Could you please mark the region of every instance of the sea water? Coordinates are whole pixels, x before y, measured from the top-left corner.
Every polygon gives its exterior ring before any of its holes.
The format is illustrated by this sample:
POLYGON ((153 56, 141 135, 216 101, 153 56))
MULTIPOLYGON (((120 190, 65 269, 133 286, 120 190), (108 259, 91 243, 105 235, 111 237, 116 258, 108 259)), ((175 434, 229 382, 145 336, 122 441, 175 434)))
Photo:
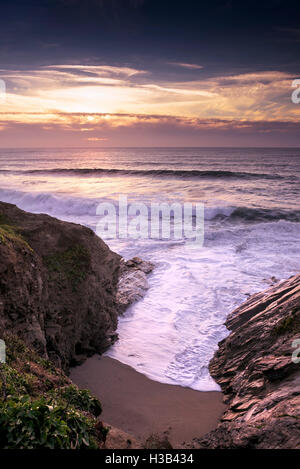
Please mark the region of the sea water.
POLYGON ((25 210, 35 213, 47 213, 58 218, 86 225, 95 230, 99 219, 95 212, 99 202, 106 201, 118 204, 119 195, 128 196, 128 202, 142 202, 148 206, 153 202, 205 203, 205 233, 203 246, 193 247, 183 240, 165 239, 112 239, 107 241, 108 245, 127 259, 136 255, 155 263, 155 269, 149 277, 149 290, 142 300, 132 305, 120 319, 118 329, 119 341, 108 350, 107 354, 155 380, 207 391, 220 389, 209 374, 208 364, 221 340, 229 333, 224 325, 227 315, 253 293, 266 288, 275 280, 285 279, 300 270, 300 242, 300 149, 266 148, 123 148, 67 149, 0 149, 0 200, 12 203, 25 210))

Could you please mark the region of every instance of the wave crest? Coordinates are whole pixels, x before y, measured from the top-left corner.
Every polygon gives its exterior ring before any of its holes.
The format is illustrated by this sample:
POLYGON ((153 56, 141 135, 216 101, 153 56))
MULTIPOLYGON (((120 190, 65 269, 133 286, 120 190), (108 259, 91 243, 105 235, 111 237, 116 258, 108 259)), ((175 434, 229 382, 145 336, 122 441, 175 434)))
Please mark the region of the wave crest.
MULTIPOLYGON (((26 192, 8 189, 2 189, 0 192, 0 200, 18 205, 22 209, 32 212, 43 212, 55 216, 96 216, 96 208, 100 202, 109 202, 114 203, 117 207, 118 201, 108 199, 88 198, 69 196, 59 196, 44 192, 26 192)), ((239 207, 222 205, 213 207, 205 206, 205 220, 225 221, 235 223, 241 221, 245 221, 249 223, 272 222, 279 220, 284 220, 294 222, 300 222, 300 210, 265 209, 259 208, 239 207)), ((129 195, 128 203, 132 202, 129 195)))
MULTIPOLYGON (((278 174, 258 173, 242 172, 213 170, 189 170, 155 169, 144 170, 134 169, 102 168, 57 168, 56 169, 52 169, 18 170, 1 170, 0 173, 27 174, 51 175, 86 176, 109 176, 113 175, 146 177, 177 178, 210 178, 214 179, 217 178, 258 179, 283 179, 283 176, 278 174)), ((295 178, 295 176, 290 177, 295 178)))

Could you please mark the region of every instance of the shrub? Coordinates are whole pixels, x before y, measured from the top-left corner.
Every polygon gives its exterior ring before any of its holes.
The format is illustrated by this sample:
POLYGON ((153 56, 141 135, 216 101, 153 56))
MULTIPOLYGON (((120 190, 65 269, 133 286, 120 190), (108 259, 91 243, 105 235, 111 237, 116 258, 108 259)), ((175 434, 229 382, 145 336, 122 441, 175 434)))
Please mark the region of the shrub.
POLYGON ((97 449, 97 444, 94 435, 94 421, 84 416, 73 408, 69 409, 65 406, 59 405, 50 405, 53 403, 43 398, 33 401, 28 397, 20 397, 22 398, 11 399, 0 403, 0 448, 7 449, 34 449, 38 448, 61 449, 82 449, 86 448, 97 449))
MULTIPOLYGON (((5 364, 2 364, 2 372, 5 376, 6 388, 6 393, 8 396, 12 396, 28 394, 32 394, 33 382, 33 378, 30 374, 20 373, 15 369, 5 364)), ((3 394, 2 386, 3 388, 3 382, 0 387, 1 389, 1 394, 3 394)))
POLYGON ((56 398, 62 399, 72 406, 79 410, 87 412, 97 417, 101 414, 102 410, 101 404, 99 400, 92 395, 89 390, 83 389, 85 390, 79 389, 77 386, 71 385, 56 390, 52 393, 53 397, 56 398))
POLYGON ((101 403, 87 390, 81 390, 68 379, 61 370, 56 369, 52 363, 38 356, 36 352, 27 347, 22 340, 13 335, 5 334, 5 339, 7 347, 7 362, 0 365, 0 449, 35 449, 39 448, 70 449, 98 448, 105 439, 105 428, 100 428, 100 423, 94 418, 101 414, 101 403))

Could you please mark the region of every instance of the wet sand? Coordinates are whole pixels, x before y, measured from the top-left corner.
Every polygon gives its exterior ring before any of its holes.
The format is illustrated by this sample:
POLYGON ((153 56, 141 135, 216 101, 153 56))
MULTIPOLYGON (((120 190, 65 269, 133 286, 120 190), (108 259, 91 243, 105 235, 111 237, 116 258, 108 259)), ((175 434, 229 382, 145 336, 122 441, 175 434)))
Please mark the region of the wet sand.
POLYGON ((173 447, 180 447, 182 443, 190 441, 195 437, 200 437, 214 428, 217 424, 226 407, 222 402, 223 395, 219 392, 201 392, 179 386, 158 383, 137 372, 132 368, 109 357, 102 357, 95 355, 86 361, 82 365, 71 370, 71 378, 79 387, 88 389, 100 399, 103 407, 102 420, 106 423, 119 428, 135 437, 143 440, 152 433, 158 433, 169 432, 169 439, 173 447))

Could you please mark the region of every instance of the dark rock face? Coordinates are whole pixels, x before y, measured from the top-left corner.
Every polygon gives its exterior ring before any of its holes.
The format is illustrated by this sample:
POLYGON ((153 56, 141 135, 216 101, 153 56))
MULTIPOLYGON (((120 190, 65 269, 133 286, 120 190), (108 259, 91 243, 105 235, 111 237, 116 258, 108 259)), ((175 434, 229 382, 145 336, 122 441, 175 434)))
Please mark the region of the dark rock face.
POLYGON ((219 343, 219 348, 209 365, 211 374, 221 387, 228 407, 217 429, 213 431, 200 440, 194 440, 192 447, 209 448, 300 448, 300 363, 292 362, 292 355, 296 348, 292 344, 295 339, 300 339, 300 275, 296 275, 288 280, 280 283, 261 293, 253 295, 242 305, 231 313, 226 323, 227 328, 232 332, 228 337, 219 343))
POLYGON ((57 365, 67 369, 72 364, 78 363, 88 356, 96 352, 102 353, 116 338, 115 330, 117 326, 118 307, 115 300, 120 262, 120 256, 112 252, 104 242, 91 230, 85 227, 71 223, 63 222, 46 215, 36 215, 25 212, 13 205, 0 202, 0 338, 4 331, 11 331, 18 334, 28 345, 32 345, 41 354, 52 359, 57 365))

